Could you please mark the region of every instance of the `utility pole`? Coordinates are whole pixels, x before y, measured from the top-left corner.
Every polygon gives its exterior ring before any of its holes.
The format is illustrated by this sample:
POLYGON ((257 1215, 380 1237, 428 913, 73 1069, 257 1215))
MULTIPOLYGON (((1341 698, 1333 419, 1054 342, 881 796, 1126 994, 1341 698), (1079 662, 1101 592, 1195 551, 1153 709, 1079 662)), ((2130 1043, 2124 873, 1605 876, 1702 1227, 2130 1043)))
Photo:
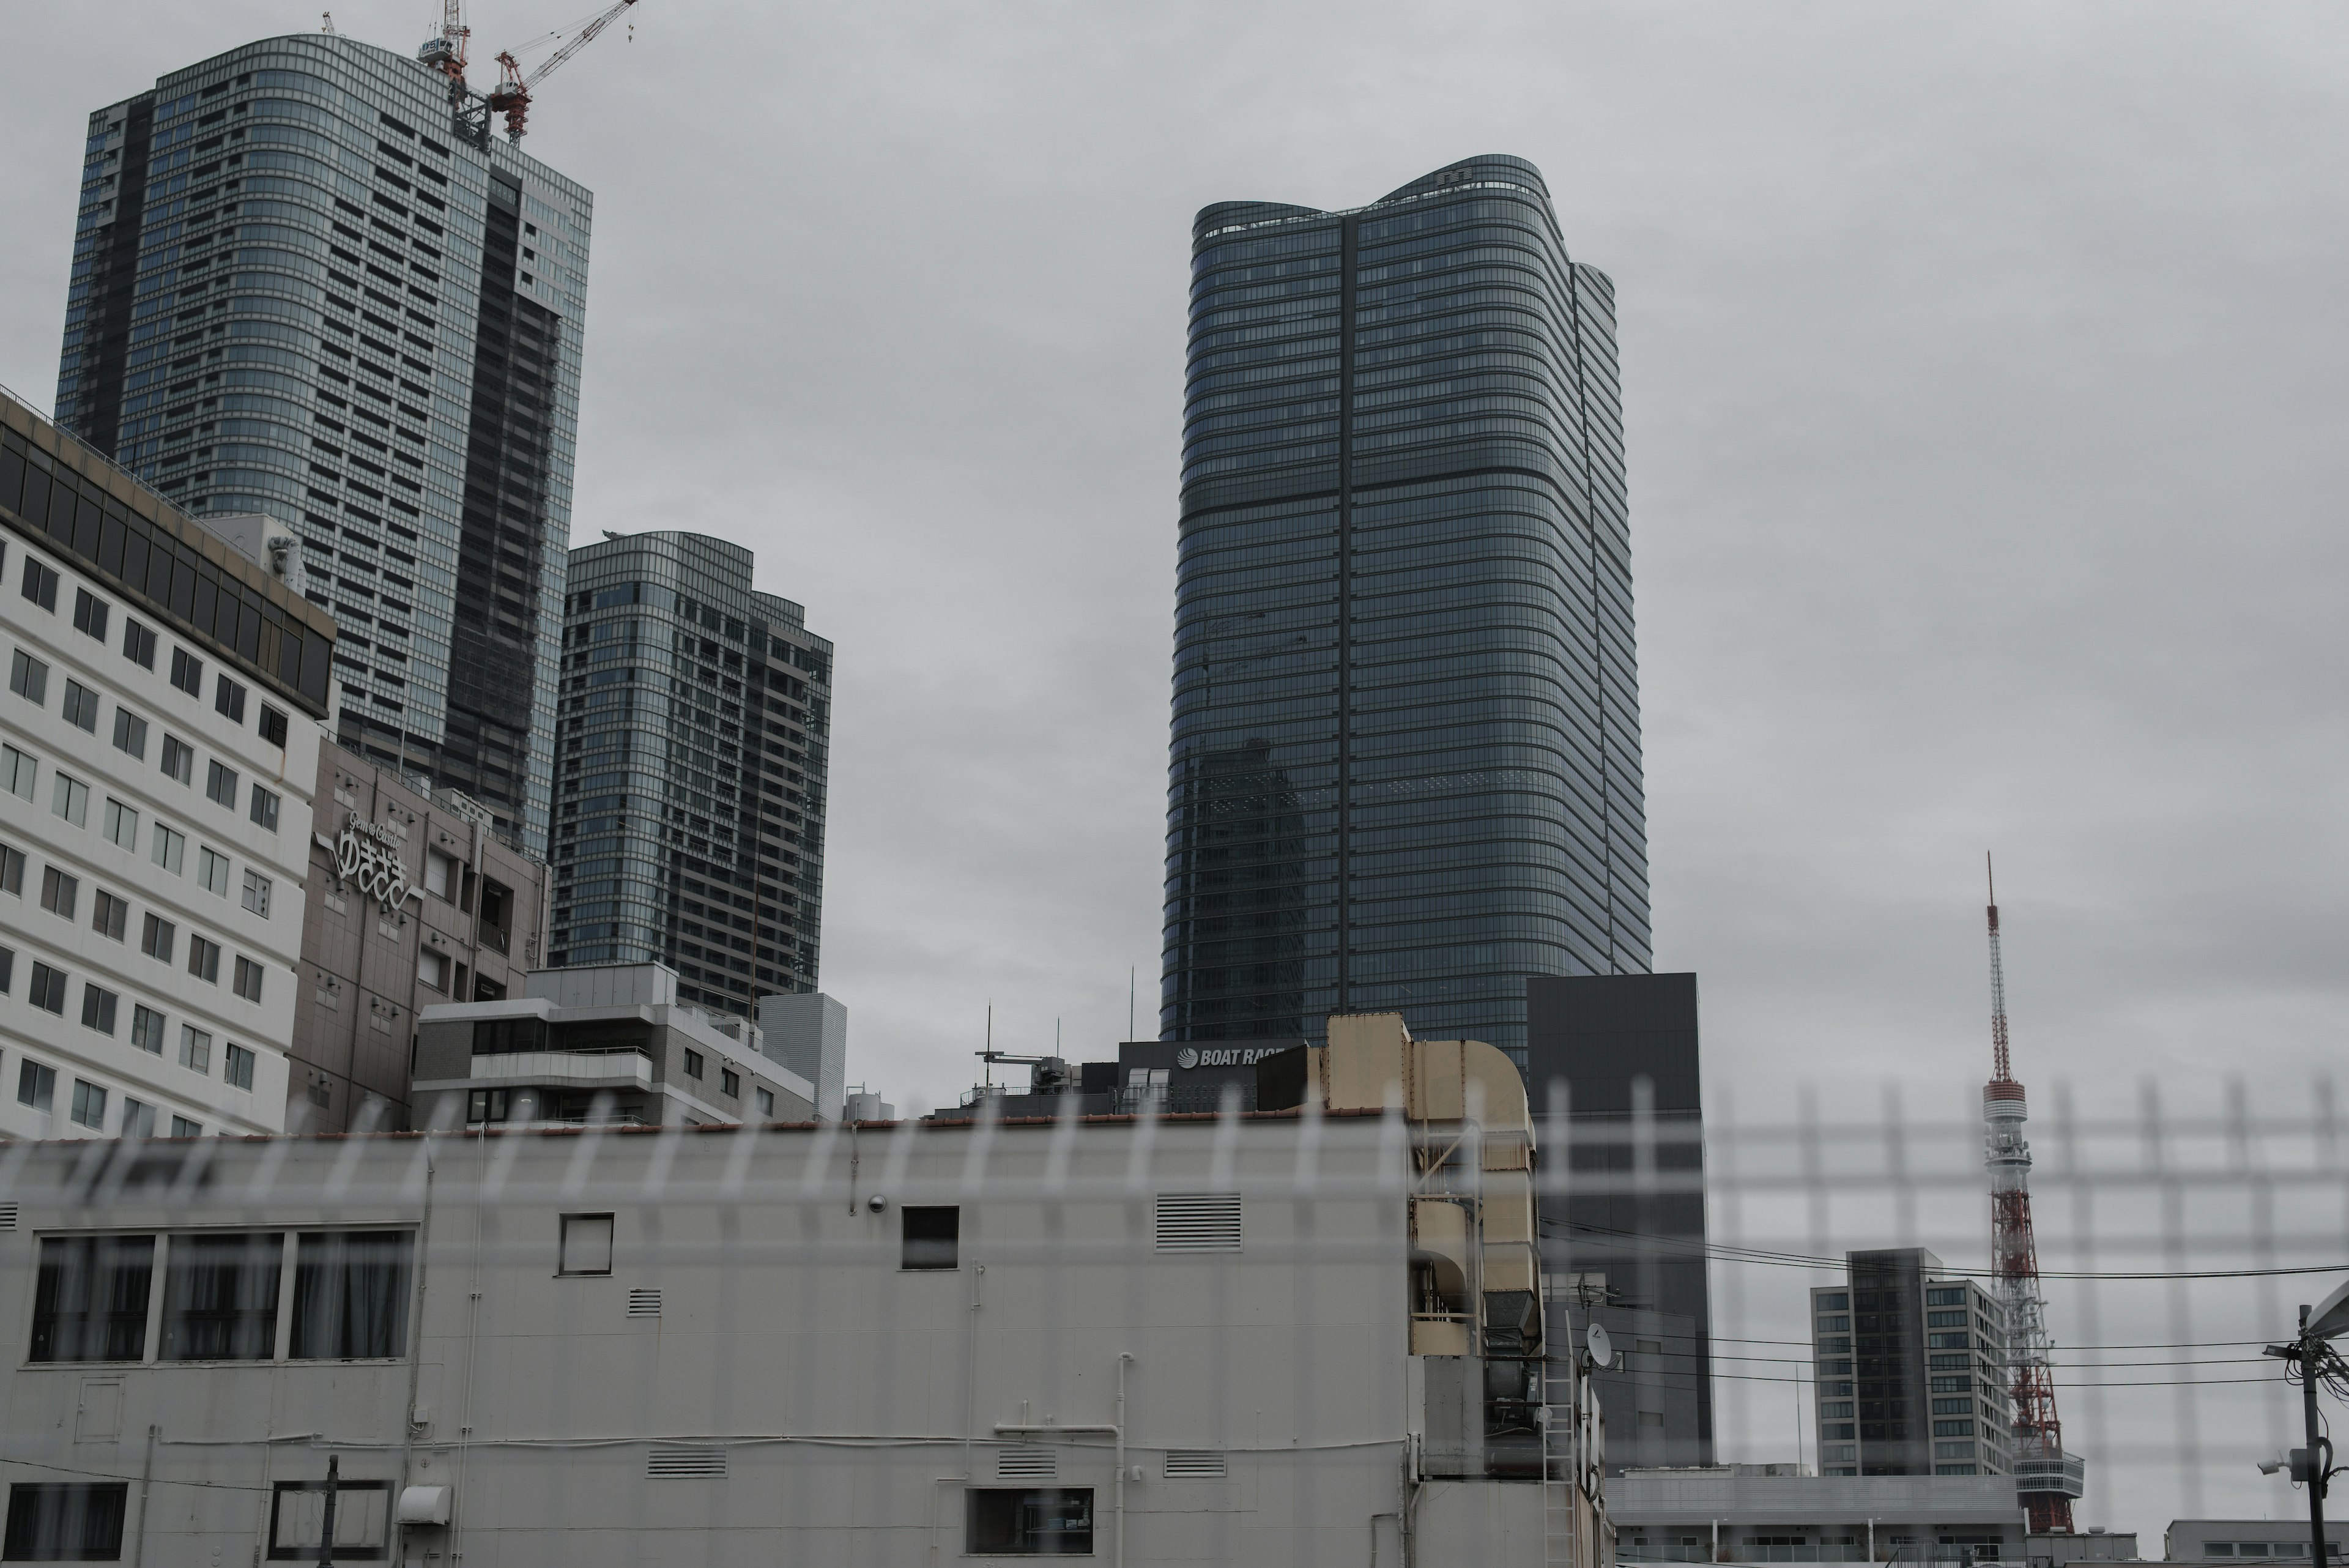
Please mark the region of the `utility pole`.
POLYGON ((2299 1332, 2292 1343, 2266 1345, 2262 1354, 2297 1364, 2302 1392, 2305 1448, 2292 1450, 2286 1459, 2261 1462, 2259 1469, 2270 1475, 2288 1469, 2291 1480, 2308 1488, 2311 1527, 2311 1568, 2326 1568, 2333 1559, 2328 1549, 2323 1506, 2331 1477, 2343 1471, 2332 1464, 2333 1446, 2323 1432, 2317 1396, 2320 1378, 2328 1382, 2337 1394, 2349 1376, 2349 1366, 2328 1342, 2349 1332, 2349 1284, 2343 1284, 2313 1309, 2304 1304, 2299 1309, 2299 1332))

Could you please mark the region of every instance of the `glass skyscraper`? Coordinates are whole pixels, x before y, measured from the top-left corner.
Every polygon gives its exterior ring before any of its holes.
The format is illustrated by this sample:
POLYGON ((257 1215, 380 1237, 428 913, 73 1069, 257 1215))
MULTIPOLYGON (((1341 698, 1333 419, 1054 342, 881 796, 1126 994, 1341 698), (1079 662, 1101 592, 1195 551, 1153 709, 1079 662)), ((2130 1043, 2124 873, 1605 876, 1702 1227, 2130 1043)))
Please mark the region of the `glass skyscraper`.
POLYGON ((469 135, 451 112, 447 78, 417 60, 343 36, 317 33, 262 40, 166 76, 147 92, 90 116, 57 402, 57 420, 197 514, 267 512, 304 539, 308 590, 338 621, 336 734, 353 751, 477 797, 534 852, 544 852, 592 198, 589 192, 500 140, 469 135))
POLYGON ((753 1019, 761 995, 815 991, 818 976, 833 644, 806 631, 802 606, 751 588, 752 553, 721 540, 685 532, 625 535, 572 551, 562 684, 551 961, 555 966, 659 961, 679 971, 683 1000, 753 1019))
POLYGON ((1211 204, 1195 223, 1172 727, 1161 1037, 1179 1040, 1319 1037, 1331 1011, 1400 1011, 1415 1034, 1485 1039, 1524 1064, 1527 976, 1647 971, 1651 952, 1625 472, 1611 281, 1569 258, 1540 172, 1522 159, 1487 155, 1435 171, 1366 207, 1340 213, 1254 202, 1211 204))

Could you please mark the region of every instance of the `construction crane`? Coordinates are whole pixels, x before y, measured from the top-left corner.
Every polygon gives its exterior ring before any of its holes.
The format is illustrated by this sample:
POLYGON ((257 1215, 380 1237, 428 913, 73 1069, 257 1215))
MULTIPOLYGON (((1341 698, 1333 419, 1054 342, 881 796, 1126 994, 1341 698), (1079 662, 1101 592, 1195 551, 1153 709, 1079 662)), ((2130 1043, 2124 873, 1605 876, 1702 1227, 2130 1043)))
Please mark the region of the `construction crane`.
POLYGON ((1994 871, 1986 854, 1991 898, 1987 911, 1994 1073, 1983 1091, 1985 1152, 1992 1207, 1992 1269, 1994 1288, 2004 1308, 2007 1340, 2007 1369, 2013 1409, 2017 1490, 2032 1533, 2073 1531, 2072 1502, 2083 1492, 2083 1461, 2064 1452, 2052 1376, 2052 1346, 2038 1267, 2029 1190, 2030 1150, 2022 1130, 2028 1113, 2024 1087, 2013 1077, 1994 871))
POLYGON ((462 18, 462 0, 444 0, 442 29, 418 50, 418 60, 449 78, 450 106, 460 132, 477 145, 486 145, 491 115, 502 114, 510 140, 518 143, 524 135, 534 88, 637 1, 619 0, 585 21, 496 57, 502 73, 499 83, 486 94, 477 94, 466 81, 470 31, 462 18), (561 46, 525 77, 518 55, 556 41, 561 46))
MULTIPOLYGON (((620 0, 576 28, 569 38, 525 78, 514 52, 502 52, 496 57, 502 71, 501 83, 487 95, 488 109, 504 116, 509 140, 517 143, 523 138, 533 89, 557 68, 578 53, 616 18, 631 8, 637 0, 620 0)), ((562 37, 560 32, 549 37, 562 37)))

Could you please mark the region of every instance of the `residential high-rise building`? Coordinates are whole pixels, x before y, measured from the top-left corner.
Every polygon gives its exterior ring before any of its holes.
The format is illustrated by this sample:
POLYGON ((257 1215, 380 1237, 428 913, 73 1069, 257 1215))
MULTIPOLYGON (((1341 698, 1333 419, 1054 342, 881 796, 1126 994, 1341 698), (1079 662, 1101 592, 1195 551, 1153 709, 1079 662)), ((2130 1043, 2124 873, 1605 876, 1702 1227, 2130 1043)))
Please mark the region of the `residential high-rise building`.
POLYGON ((0 653, 9 670, 0 716, 0 1138, 270 1133, 285 1127, 316 776, 335 639, 334 622, 274 575, 13 398, 0 392, 0 653))
POLYGON ((342 36, 314 34, 264 39, 161 77, 153 88, 90 115, 57 400, 57 420, 196 514, 267 512, 300 534, 316 593, 338 620, 336 736, 351 751, 481 800, 536 853, 544 850, 592 200, 586 190, 510 145, 457 126, 445 77, 418 60, 342 36))
POLYGON ((1400 1010, 1416 1035, 1483 1038, 1525 1065, 1526 976, 1646 971, 1651 956, 1625 475, 1611 282, 1569 257, 1540 173, 1524 160, 1490 155, 1453 163, 1352 212, 1237 201, 1204 208, 1195 229, 1170 770, 1161 1036, 1183 1042, 1318 1034, 1330 1012, 1400 1010))
POLYGON ((550 961, 555 966, 660 961, 678 971, 681 1001, 752 1019, 763 994, 815 990, 818 974, 833 644, 806 631, 801 605, 751 589, 752 553, 706 535, 663 532, 618 536, 572 551, 562 691, 550 961))
POLYGON ((1812 1289, 1818 1450, 1822 1475, 2010 1475, 2013 1471, 2013 1410, 2006 1384, 2007 1327, 2000 1300, 1970 1278, 1948 1277, 1941 1261, 1925 1249, 1907 1248, 1847 1253, 1847 1282, 1812 1289))

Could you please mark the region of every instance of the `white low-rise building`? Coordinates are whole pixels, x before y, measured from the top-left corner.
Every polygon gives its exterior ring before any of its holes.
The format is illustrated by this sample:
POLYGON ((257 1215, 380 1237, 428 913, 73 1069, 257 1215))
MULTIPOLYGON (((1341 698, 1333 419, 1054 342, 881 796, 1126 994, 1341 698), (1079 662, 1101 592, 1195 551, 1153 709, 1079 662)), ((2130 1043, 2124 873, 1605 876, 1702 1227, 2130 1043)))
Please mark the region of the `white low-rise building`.
POLYGON ((1332 1020, 1329 1047, 1297 1051, 1269 1111, 868 1125, 589 1127, 16 1147, 0 1151, 0 1274, 22 1287, 0 1292, 0 1466, 11 1537, 51 1559, 196 1563, 334 1560, 588 1568, 667 1563, 883 1568, 1076 1555, 1114 1564, 1433 1564, 1598 1568, 1609 1561, 1597 1400, 1561 1348, 1546 1345, 1532 1257, 1534 1133, 1515 1067, 1489 1044, 1411 1042, 1393 1017, 1332 1020))
POLYGON ((22 405, 0 393, 0 658, 10 672, 0 711, 0 1137, 38 1138, 274 1131, 284 1127, 317 756, 334 631, 331 620, 274 576, 22 405))

